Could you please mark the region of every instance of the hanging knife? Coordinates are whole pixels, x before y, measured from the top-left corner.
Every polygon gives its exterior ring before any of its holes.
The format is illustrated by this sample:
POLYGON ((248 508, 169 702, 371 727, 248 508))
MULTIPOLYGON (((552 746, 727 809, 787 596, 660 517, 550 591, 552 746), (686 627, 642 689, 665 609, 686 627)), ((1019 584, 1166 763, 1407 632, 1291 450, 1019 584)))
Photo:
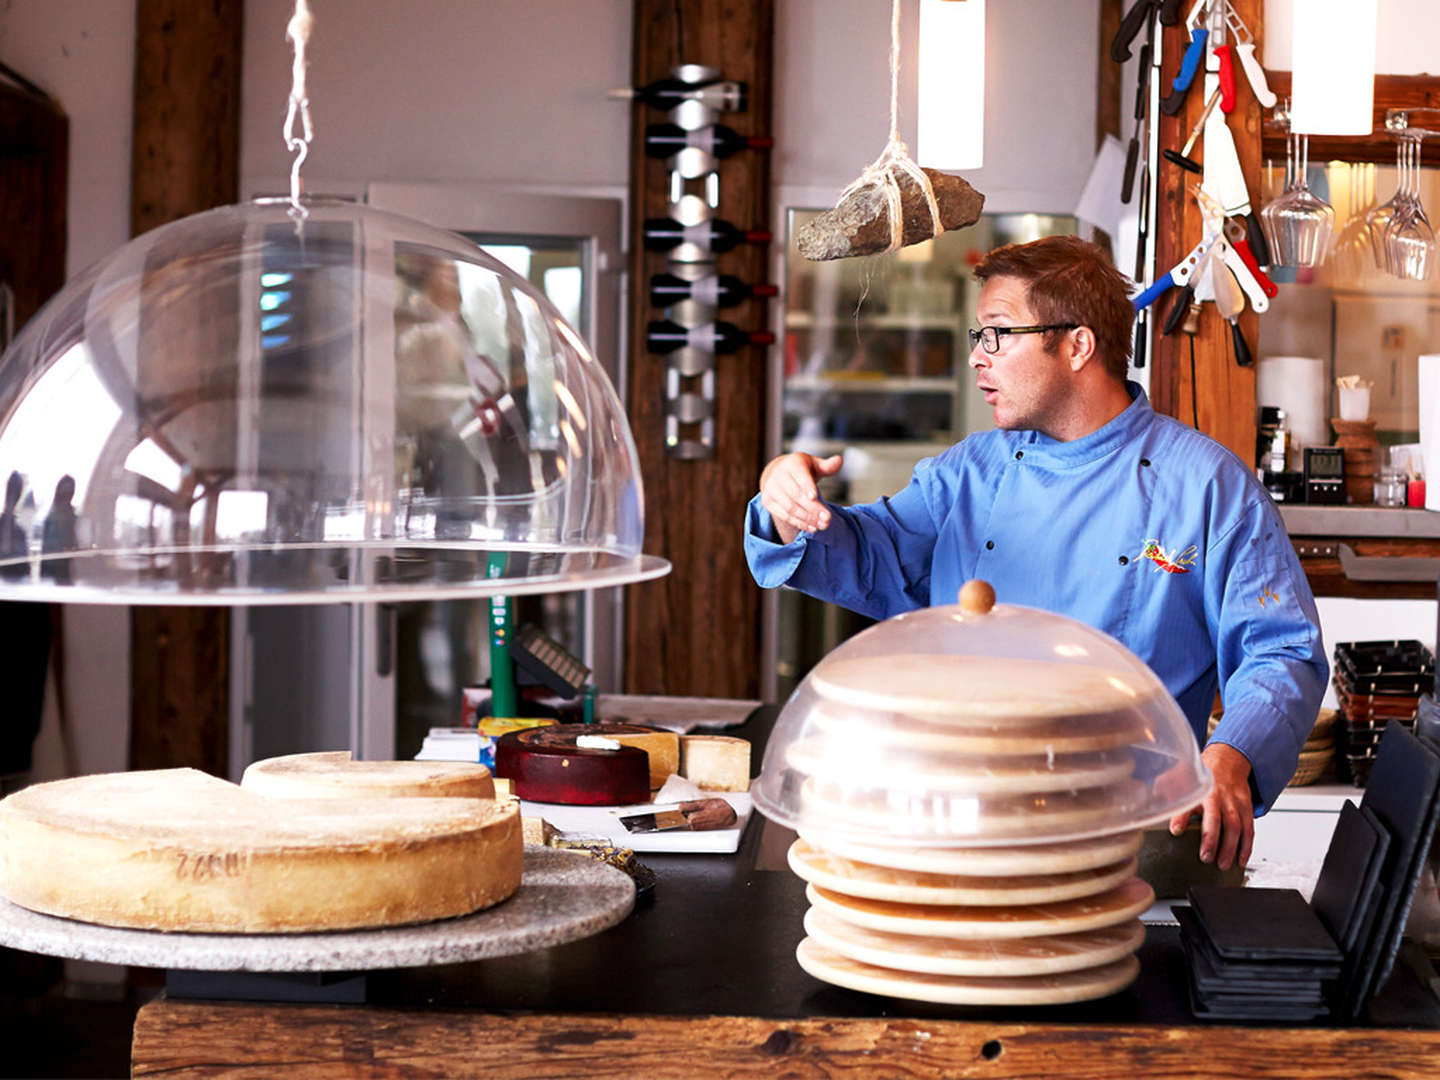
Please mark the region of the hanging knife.
POLYGON ((1263 267, 1269 264, 1271 256, 1260 222, 1253 211, 1232 134, 1222 113, 1213 111, 1204 128, 1204 188, 1223 208, 1226 214, 1244 219, 1249 246, 1258 264, 1263 267))
POLYGON ((1161 101, 1161 110, 1167 115, 1176 116, 1183 107, 1186 95, 1206 53, 1206 44, 1209 34, 1208 28, 1200 24, 1200 14, 1205 8, 1207 0, 1196 0, 1184 21, 1191 40, 1182 59, 1181 69, 1172 82, 1172 91, 1161 101))
POLYGON ((1234 52, 1238 55, 1244 72, 1257 100, 1263 108, 1273 108, 1277 100, 1275 93, 1269 87, 1263 69, 1255 55, 1256 48, 1252 33, 1227 2, 1225 8, 1226 23, 1235 39, 1234 52))
MULTIPOLYGON (((1131 57, 1130 47, 1142 26, 1148 22, 1150 14, 1161 6, 1161 0, 1137 0, 1126 13, 1110 45, 1110 57, 1116 63, 1123 63, 1131 57)), ((1167 0, 1166 6, 1173 6, 1167 0)))

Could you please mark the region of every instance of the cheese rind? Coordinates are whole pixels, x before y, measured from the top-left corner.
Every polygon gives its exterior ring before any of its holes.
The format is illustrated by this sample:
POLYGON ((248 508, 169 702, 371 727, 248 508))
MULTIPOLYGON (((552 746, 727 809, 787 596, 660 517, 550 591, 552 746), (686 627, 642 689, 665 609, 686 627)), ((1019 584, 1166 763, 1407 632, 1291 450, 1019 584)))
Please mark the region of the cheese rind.
POLYGON ((710 735, 685 735, 680 737, 680 775, 690 780, 703 790, 716 791, 744 791, 749 789, 751 744, 745 739, 728 736, 710 735))
POLYGON ((156 930, 231 933, 273 933, 393 926, 467 914, 502 901, 519 887, 524 852, 517 804, 469 798, 270 799, 190 769, 85 776, 32 786, 0 802, 0 892, 16 904, 39 912, 105 925, 156 930))
POLYGON ((263 796, 287 798, 372 797, 464 797, 489 799, 494 797, 494 785, 489 770, 477 763, 438 761, 355 761, 348 751, 291 754, 262 760, 247 766, 241 781, 242 788, 263 796))

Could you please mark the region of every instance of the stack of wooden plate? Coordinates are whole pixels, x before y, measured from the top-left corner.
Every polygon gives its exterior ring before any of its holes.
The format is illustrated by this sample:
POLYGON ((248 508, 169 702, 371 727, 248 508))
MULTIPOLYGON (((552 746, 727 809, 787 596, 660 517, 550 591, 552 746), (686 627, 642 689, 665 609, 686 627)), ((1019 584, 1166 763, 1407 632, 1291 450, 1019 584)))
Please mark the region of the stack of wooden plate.
POLYGON ((1050 1004, 1102 997, 1128 985, 1139 971, 1135 953, 1145 934, 1138 917, 1155 900, 1152 888, 1135 876, 1142 832, 1131 826, 1147 792, 1129 746, 1143 739, 1143 726, 1128 694, 1118 692, 1095 672, 1073 671, 1069 690, 1089 680, 1089 709, 1076 723, 1074 697, 1015 661, 967 662, 957 657, 914 657, 834 663, 811 681, 821 699, 812 715, 817 735, 788 746, 788 764, 804 778, 801 794, 807 824, 788 854, 791 868, 808 883, 809 910, 797 956, 802 968, 819 979, 856 990, 921 1000, 965 1004, 1050 1004), (1007 690, 958 701, 952 689, 963 665, 967 682, 1007 690), (872 751, 861 755, 834 752, 856 739, 868 740, 872 751), (860 720, 873 709, 888 716, 883 729, 860 720), (996 705, 1007 698, 1013 705, 1008 715, 996 705), (979 841, 967 847, 955 834, 979 841))
POLYGON ((859 859, 819 845, 828 842, 802 836, 789 851, 790 867, 808 883, 809 908, 796 958, 816 978, 853 989, 897 997, 958 1004, 1039 1004, 1073 1002, 1102 996, 1125 988, 1139 972, 1134 953, 1145 937, 1138 917, 1155 899, 1152 889, 1133 875, 1142 833, 1136 831, 1085 841, 1003 848, 935 849, 834 844, 859 859))

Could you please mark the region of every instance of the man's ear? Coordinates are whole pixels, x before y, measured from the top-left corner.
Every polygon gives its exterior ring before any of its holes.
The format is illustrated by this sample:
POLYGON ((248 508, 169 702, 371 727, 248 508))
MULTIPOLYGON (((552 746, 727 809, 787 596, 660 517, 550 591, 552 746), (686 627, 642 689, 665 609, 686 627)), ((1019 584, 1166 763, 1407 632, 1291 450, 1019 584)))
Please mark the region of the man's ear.
POLYGON ((1096 338, 1094 332, 1087 326, 1083 325, 1069 331, 1067 338, 1071 348, 1069 363, 1073 372, 1079 372, 1089 363, 1098 361, 1096 338))

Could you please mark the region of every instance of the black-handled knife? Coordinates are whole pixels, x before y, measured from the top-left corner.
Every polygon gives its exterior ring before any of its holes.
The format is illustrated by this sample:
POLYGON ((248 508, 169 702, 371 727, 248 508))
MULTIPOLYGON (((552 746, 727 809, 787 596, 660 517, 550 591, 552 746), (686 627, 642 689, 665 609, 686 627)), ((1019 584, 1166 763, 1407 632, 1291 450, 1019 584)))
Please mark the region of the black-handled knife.
POLYGON ((1132 57, 1130 46, 1140 29, 1146 22, 1150 14, 1163 0, 1137 0, 1126 13, 1110 45, 1110 57, 1116 63, 1123 63, 1132 57))
POLYGON ((1237 321, 1231 318, 1230 323, 1232 341, 1237 365, 1244 367, 1253 367, 1253 358, 1247 343, 1237 321))
POLYGON ((1160 11, 1160 21, 1163 26, 1169 26, 1176 25, 1180 20, 1180 9, 1184 0, 1161 0, 1160 11))
POLYGON ((1193 301, 1194 293, 1194 285, 1187 282, 1178 293, 1174 304, 1170 309, 1162 326, 1162 334, 1169 335, 1180 327, 1193 301))
POLYGON ((1252 212, 1245 215, 1245 220, 1248 243, 1258 265, 1263 268, 1267 267, 1271 264, 1272 256, 1265 234, 1256 214, 1252 212))

